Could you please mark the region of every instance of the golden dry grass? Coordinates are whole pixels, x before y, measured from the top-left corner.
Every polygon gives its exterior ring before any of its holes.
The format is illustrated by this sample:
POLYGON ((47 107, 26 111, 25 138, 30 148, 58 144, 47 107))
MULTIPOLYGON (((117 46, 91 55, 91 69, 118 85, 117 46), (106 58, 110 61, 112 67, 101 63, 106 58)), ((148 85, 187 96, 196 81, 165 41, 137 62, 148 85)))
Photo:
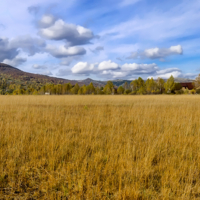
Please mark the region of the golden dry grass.
POLYGON ((0 96, 0 199, 94 199, 128 199, 132 200, 161 199, 200 199, 200 100, 200 96, 166 96, 161 96, 0 96))

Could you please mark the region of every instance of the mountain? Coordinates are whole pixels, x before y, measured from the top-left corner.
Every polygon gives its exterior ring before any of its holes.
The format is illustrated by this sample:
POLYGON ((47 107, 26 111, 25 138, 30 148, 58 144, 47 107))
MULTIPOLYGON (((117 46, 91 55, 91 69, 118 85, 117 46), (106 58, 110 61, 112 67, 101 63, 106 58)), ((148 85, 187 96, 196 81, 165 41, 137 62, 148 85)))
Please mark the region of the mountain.
POLYGON ((57 84, 62 83, 66 83, 71 82, 71 84, 75 84, 78 82, 76 81, 64 79, 59 78, 51 77, 44 75, 30 73, 24 72, 16 68, 6 64, 2 63, 0 63, 0 76, 5 76, 11 79, 22 81, 30 82, 47 83, 53 83, 57 84))
POLYGON ((88 78, 88 79, 77 81, 79 80, 71 80, 53 77, 49 77, 49 76, 31 73, 25 72, 9 65, 2 63, 0 63, 0 77, 5 77, 12 81, 20 83, 31 83, 35 82, 39 84, 52 83, 57 84, 70 83, 73 85, 75 85, 77 83, 81 86, 85 84, 85 85, 89 85, 92 82, 96 88, 97 86, 101 87, 106 85, 106 82, 104 81, 96 81, 88 78))
MULTIPOLYGON (((88 79, 77 81, 79 80, 71 80, 53 77, 51 77, 44 75, 29 73, 23 71, 9 65, 2 63, 0 63, 0 77, 5 76, 11 80, 11 81, 14 80, 18 82, 23 82, 29 83, 34 82, 43 84, 46 83, 51 83, 58 84, 69 83, 69 82, 73 85, 75 85, 77 83, 81 86, 85 84, 85 85, 89 85, 92 82, 95 87, 100 86, 98 87, 103 87, 106 85, 107 81, 94 80, 89 78, 86 78, 88 79)), ((117 79, 119 80, 111 80, 115 86, 119 86, 124 84, 126 81, 129 85, 131 82, 130 80, 121 80, 117 79)), ((182 83, 183 82, 193 82, 194 80, 183 78, 175 78, 175 81, 178 82, 182 83)))

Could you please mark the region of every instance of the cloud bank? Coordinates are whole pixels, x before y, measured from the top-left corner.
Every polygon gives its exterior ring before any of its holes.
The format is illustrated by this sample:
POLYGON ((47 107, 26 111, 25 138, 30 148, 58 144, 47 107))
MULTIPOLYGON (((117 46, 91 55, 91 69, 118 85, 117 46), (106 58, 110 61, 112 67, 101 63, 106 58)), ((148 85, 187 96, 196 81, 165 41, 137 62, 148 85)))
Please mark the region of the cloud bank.
POLYGON ((150 64, 146 64, 128 63, 121 65, 121 66, 118 64, 110 60, 108 61, 104 61, 99 63, 91 64, 87 62, 79 62, 75 65, 72 67, 71 72, 72 74, 83 75, 92 75, 92 74, 109 79, 132 79, 141 75, 148 77, 152 77, 157 78, 159 77, 164 78, 169 78, 172 74, 175 78, 183 74, 181 70, 177 68, 173 68, 161 69, 154 63, 150 64))
POLYGON ((131 59, 135 59, 140 58, 145 59, 143 58, 156 59, 160 59, 165 58, 169 56, 176 55, 181 55, 183 54, 183 50, 181 45, 176 45, 178 46, 172 46, 169 48, 157 48, 159 47, 144 50, 143 52, 134 52, 128 57, 126 58, 131 59))

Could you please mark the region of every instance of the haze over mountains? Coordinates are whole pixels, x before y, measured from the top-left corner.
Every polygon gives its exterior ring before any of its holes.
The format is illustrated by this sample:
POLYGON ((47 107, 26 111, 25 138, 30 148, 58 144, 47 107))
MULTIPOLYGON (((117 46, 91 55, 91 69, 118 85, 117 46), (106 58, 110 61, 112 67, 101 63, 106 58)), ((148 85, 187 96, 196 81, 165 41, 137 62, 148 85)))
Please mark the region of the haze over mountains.
MULTIPOLYGON (((96 86, 105 86, 107 81, 95 80, 89 78, 82 80, 72 80, 59 78, 47 76, 48 75, 43 75, 25 72, 18 69, 9 65, 2 63, 0 63, 0 76, 7 76, 11 78, 12 79, 19 79, 22 81, 34 81, 44 83, 52 83, 56 84, 63 83, 69 83, 69 82, 73 85, 75 85, 77 82, 80 86, 83 85, 88 85, 92 82, 96 88, 96 86)), ((122 80, 118 79, 116 80, 110 80, 112 81, 114 85, 118 86, 122 85, 126 82, 130 83, 132 81, 130 80, 122 80)), ((175 81, 178 82, 193 82, 193 80, 192 79, 180 78, 175 78, 175 81)))

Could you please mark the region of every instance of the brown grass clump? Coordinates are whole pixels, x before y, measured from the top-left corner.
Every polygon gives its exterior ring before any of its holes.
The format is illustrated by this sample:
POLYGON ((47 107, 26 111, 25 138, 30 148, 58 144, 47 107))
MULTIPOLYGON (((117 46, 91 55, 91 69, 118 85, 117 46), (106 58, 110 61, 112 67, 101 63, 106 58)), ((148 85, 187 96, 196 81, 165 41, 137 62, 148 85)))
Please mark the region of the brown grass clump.
POLYGON ((200 199, 200 96, 195 96, 0 96, 0 199, 68 199, 72 200, 83 199, 124 199, 128 200, 167 199, 200 199))

